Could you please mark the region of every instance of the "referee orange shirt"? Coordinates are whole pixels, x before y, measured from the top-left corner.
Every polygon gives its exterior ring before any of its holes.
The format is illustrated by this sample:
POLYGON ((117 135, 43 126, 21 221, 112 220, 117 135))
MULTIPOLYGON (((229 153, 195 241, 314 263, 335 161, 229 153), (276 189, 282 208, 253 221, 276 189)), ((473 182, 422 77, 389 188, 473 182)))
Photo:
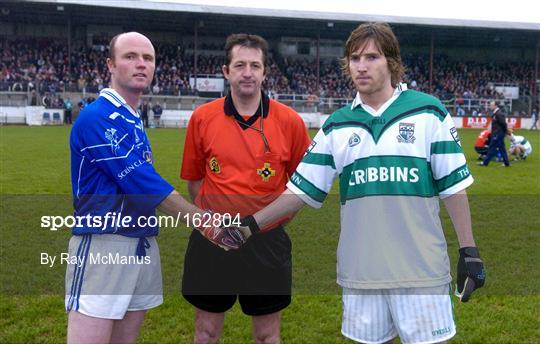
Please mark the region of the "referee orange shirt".
POLYGON ((180 177, 192 181, 203 180, 195 202, 201 209, 208 209, 221 213, 240 214, 242 217, 254 213, 269 204, 285 190, 287 182, 301 160, 310 142, 303 120, 294 110, 276 101, 270 99, 263 94, 261 106, 253 116, 240 116, 235 108, 230 95, 200 106, 194 112, 188 125, 180 177), (263 132, 268 144, 266 146, 263 136, 260 132, 261 108, 263 117, 263 132))

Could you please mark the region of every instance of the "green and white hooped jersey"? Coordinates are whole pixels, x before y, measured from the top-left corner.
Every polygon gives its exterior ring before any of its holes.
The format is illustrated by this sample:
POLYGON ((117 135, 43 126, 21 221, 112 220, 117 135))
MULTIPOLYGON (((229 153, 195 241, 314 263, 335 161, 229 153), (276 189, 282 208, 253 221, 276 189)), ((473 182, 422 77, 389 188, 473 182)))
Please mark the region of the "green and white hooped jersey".
POLYGON ((450 196, 473 183, 453 120, 438 99, 423 93, 406 89, 406 85, 400 85, 389 100, 377 112, 361 102, 359 95, 351 105, 341 108, 332 114, 315 137, 302 161, 286 186, 312 207, 319 208, 330 190, 335 178, 339 176, 341 208, 341 233, 338 247, 337 283, 346 288, 368 289, 435 286, 451 282, 447 247, 439 217, 439 197, 450 196))
POLYGON ((524 136, 512 135, 511 139, 510 140, 511 147, 513 147, 517 145, 521 145, 524 146, 525 149, 529 149, 529 147, 532 151, 532 147, 530 143, 524 136))

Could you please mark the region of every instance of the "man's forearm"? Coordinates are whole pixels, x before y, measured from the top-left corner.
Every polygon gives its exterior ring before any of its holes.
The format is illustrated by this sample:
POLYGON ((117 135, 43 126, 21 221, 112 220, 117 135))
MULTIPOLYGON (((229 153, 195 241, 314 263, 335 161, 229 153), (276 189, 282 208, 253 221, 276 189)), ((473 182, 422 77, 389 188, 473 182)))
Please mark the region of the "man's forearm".
POLYGON ((286 189, 279 197, 267 206, 259 211, 253 215, 257 223, 260 228, 264 228, 286 216, 293 214, 299 211, 306 203, 299 197, 286 189))
POLYGON ((467 194, 465 190, 463 190, 453 195, 445 198, 444 197, 443 202, 448 213, 453 223, 460 247, 476 247, 472 231, 471 218, 469 204, 467 194))

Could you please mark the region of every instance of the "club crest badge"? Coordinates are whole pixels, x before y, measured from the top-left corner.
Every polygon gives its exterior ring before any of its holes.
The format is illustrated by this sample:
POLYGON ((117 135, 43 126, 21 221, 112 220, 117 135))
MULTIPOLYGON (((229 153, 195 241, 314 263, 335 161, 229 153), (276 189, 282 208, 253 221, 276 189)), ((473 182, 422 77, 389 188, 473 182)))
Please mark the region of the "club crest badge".
POLYGON ((399 123, 399 134, 397 137, 398 142, 401 143, 414 143, 415 139, 414 135, 415 125, 414 123, 399 123))
POLYGON ((353 147, 357 145, 361 142, 360 136, 358 134, 354 133, 350 136, 350 137, 348 141, 348 145, 349 147, 353 147))
POLYGON ((212 157, 209 162, 209 167, 211 172, 218 174, 221 172, 220 166, 216 158, 214 157, 212 157))
POLYGON ((270 163, 264 163, 263 167, 259 169, 257 169, 257 174, 261 176, 261 177, 264 182, 268 182, 270 178, 276 175, 276 171, 271 168, 270 163))
POLYGON ((111 128, 106 130, 105 135, 106 139, 109 140, 111 147, 111 149, 112 153, 116 155, 116 151, 119 149, 119 145, 120 143, 117 135, 116 134, 117 130, 115 128, 111 128))
POLYGON ((153 157, 152 153, 147 145, 145 152, 144 150, 143 155, 143 156, 146 162, 150 164, 153 164, 153 157))

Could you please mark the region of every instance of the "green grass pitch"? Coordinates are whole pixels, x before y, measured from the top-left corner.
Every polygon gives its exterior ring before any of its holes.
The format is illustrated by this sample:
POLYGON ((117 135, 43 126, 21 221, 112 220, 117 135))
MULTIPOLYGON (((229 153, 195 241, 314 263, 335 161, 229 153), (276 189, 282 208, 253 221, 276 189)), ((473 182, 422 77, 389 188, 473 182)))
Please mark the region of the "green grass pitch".
MULTIPOLYGON (((40 252, 56 253, 65 252, 70 234, 66 228, 54 232, 40 227, 40 216, 45 215, 69 215, 71 211, 71 190, 69 164, 69 127, 28 127, 0 126, 0 302, 0 343, 65 343, 67 317, 63 310, 64 276, 65 266, 59 265, 51 268, 40 264, 40 252)), ((473 144, 479 130, 461 130, 460 135, 475 182, 468 190, 476 240, 487 269, 487 285, 475 293, 468 304, 454 303, 458 331, 453 343, 540 343, 539 305, 540 301, 539 237, 540 233, 540 133, 518 129, 517 134, 526 136, 532 143, 534 151, 527 161, 514 162, 511 168, 502 168, 495 161, 487 168, 477 167, 473 144)), ((341 300, 335 280, 335 255, 339 230, 339 203, 335 190, 320 210, 304 208, 287 228, 293 243, 294 275, 293 304, 282 313, 282 336, 284 343, 348 343, 341 335, 341 300)), ((139 338, 141 343, 191 343, 193 330, 193 310, 179 294, 184 254, 189 230, 181 227, 164 229, 158 237, 162 257, 165 298, 164 304, 148 313, 139 338)), ((186 184, 178 178, 185 131, 178 129, 148 129, 157 170, 183 194, 187 195, 186 184)), ((236 306, 227 314, 222 343, 251 343, 251 322, 236 306)), ((454 273, 458 245, 448 217, 442 209, 442 217, 454 273)))

